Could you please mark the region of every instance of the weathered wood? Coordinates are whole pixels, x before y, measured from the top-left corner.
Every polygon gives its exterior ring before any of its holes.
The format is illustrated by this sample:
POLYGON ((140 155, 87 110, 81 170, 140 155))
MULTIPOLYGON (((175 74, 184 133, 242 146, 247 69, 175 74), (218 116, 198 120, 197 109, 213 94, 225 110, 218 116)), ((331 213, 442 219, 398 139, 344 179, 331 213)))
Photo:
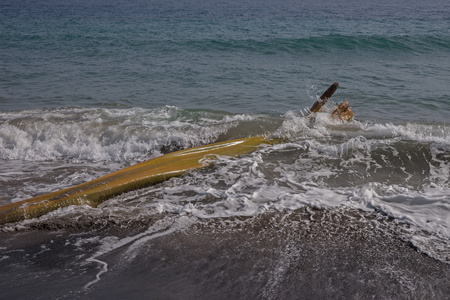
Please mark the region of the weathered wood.
POLYGON ((322 107, 334 93, 337 89, 339 86, 338 82, 334 82, 322 95, 318 101, 316 101, 310 110, 311 113, 320 112, 322 107))
POLYGON ((349 102, 347 101, 345 101, 339 105, 337 105, 333 112, 332 111, 331 117, 339 119, 345 121, 349 121, 355 115, 349 107, 349 102))
POLYGON ((237 156, 246 154, 256 150, 262 144, 273 144, 281 141, 275 140, 269 140, 263 137, 249 137, 182 150, 151 159, 83 184, 21 201, 0 206, 0 224, 9 223, 31 218, 35 218, 62 207, 85 204, 94 207, 106 200, 119 194, 162 182, 172 177, 179 176, 191 169, 196 169, 208 166, 214 162, 218 156, 237 156))
MULTIPOLYGON (((262 144, 272 144, 281 142, 281 140, 268 140, 263 137, 253 137, 234 140, 178 151, 149 160, 102 177, 73 187, 9 204, 0 207, 0 224, 8 223, 41 216, 60 207, 85 204, 95 207, 104 201, 116 195, 150 185, 162 182, 172 177, 181 175, 191 169, 200 168, 213 163, 214 159, 219 155, 238 156, 254 151, 262 144)), ((323 106, 338 88, 339 84, 335 81, 311 108, 311 112, 319 112, 323 106)), ((350 109, 347 100, 336 107, 330 116, 344 120, 349 120, 353 117, 353 113, 350 109)))

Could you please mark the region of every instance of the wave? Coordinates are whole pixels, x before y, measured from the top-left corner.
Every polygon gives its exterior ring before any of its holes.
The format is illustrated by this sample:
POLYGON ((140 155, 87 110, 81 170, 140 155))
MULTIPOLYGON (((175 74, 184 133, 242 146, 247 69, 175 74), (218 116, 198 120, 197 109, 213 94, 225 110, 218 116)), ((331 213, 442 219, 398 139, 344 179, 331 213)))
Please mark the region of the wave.
POLYGON ((432 36, 428 35, 418 36, 382 36, 374 35, 370 36, 362 35, 355 35, 351 36, 336 34, 329 34, 329 35, 305 37, 306 38, 273 38, 258 40, 259 39, 225 40, 212 39, 198 40, 192 40, 185 42, 187 47, 191 47, 204 51, 210 50, 229 51, 241 51, 252 52, 267 54, 290 53, 296 52, 307 53, 342 51, 379 52, 414 53, 423 53, 444 51, 449 51, 450 47, 450 37, 446 36, 432 36))
MULTIPOLYGON (((0 153, 4 171, 0 175, 3 198, 0 202, 9 203, 88 181, 132 163, 160 155, 164 152, 255 133, 254 126, 262 133, 279 124, 278 130, 273 130, 273 136, 283 138, 281 143, 263 148, 251 154, 238 158, 220 157, 212 168, 189 172, 184 176, 172 179, 164 183, 114 197, 97 208, 71 207, 43 217, 44 222, 56 216, 62 217, 68 222, 78 222, 81 215, 107 220, 113 216, 119 222, 131 222, 161 214, 189 215, 202 219, 224 218, 244 216, 248 217, 272 211, 293 211, 307 206, 319 208, 337 208, 341 206, 379 212, 411 226, 418 230, 413 243, 429 254, 437 249, 424 249, 430 239, 447 244, 450 237, 450 225, 447 217, 450 210, 450 124, 432 124, 407 123, 395 125, 354 121, 346 124, 330 120, 326 114, 318 114, 313 124, 297 112, 291 111, 279 118, 262 115, 236 114, 203 110, 186 110, 170 106, 156 109, 126 108, 121 109, 67 108, 0 113, 0 153), (425 240, 421 231, 426 231, 428 236, 425 240)), ((435 256, 445 261, 446 252, 435 256)))
POLYGON ((170 106, 157 109, 143 109, 139 108, 121 109, 73 108, 42 109, 14 112, 0 113, 0 159, 7 160, 43 161, 50 160, 69 160, 73 162, 88 162, 109 161, 120 162, 144 160, 164 153, 214 142, 218 139, 236 138, 242 135, 249 135, 259 130, 246 129, 246 127, 258 127, 258 124, 252 122, 265 117, 239 114, 235 115, 219 112, 196 110, 185 110, 170 106), (237 127, 237 132, 227 135, 227 131, 237 127), (247 126, 238 126, 241 122, 247 126))
POLYGON ((0 159, 7 160, 43 161, 59 159, 84 162, 109 161, 120 162, 142 160, 176 150, 197 146, 217 141, 262 134, 272 133, 276 137, 292 140, 311 138, 315 141, 331 137, 335 142, 328 142, 329 151, 339 152, 359 144, 355 141, 363 141, 363 147, 369 147, 381 141, 386 144, 406 142, 421 143, 432 143, 448 149, 450 142, 449 125, 444 123, 429 124, 411 123, 394 125, 389 123, 385 124, 361 122, 343 124, 330 121, 325 114, 319 116, 314 127, 309 126, 306 118, 292 111, 288 112, 283 118, 264 115, 236 114, 204 110, 186 110, 171 106, 167 106, 158 109, 124 108, 117 109, 97 108, 73 108, 43 109, 0 113, 0 159), (338 145, 343 134, 347 136, 345 145, 338 145))
MULTIPOLYGON (((289 53, 301 53, 305 54, 343 52, 352 51, 352 55, 360 53, 410 53, 414 54, 431 53, 447 53, 450 49, 450 36, 437 34, 409 35, 371 35, 357 34, 349 35, 332 33, 328 34, 299 37, 295 34, 291 37, 279 37, 275 35, 250 37, 246 36, 231 37, 225 36, 221 38, 207 36, 203 37, 191 36, 193 33, 188 33, 184 36, 173 38, 154 36, 131 39, 122 33, 117 37, 111 36, 107 37, 101 36, 85 36, 81 33, 73 35, 67 35, 55 38, 54 42, 65 51, 72 51, 69 47, 74 47, 74 43, 80 47, 94 47, 96 55, 108 55, 109 51, 126 47, 135 51, 149 52, 155 54, 179 53, 185 51, 201 53, 210 51, 256 53, 270 55, 289 53), (102 49, 109 49, 108 52, 102 49)), ((29 40, 43 40, 42 36, 34 35, 23 37, 24 41, 29 40)), ((5 43, 11 38, 5 36, 5 43)))

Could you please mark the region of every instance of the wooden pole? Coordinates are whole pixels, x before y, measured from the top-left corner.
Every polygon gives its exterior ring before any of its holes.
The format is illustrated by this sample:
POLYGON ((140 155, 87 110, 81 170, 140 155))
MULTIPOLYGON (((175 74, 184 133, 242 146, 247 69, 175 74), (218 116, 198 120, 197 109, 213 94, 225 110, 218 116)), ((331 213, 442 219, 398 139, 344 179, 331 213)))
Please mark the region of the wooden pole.
POLYGON ((320 112, 322 107, 334 93, 337 89, 339 86, 338 82, 334 82, 322 95, 318 101, 316 101, 310 110, 311 113, 320 112))

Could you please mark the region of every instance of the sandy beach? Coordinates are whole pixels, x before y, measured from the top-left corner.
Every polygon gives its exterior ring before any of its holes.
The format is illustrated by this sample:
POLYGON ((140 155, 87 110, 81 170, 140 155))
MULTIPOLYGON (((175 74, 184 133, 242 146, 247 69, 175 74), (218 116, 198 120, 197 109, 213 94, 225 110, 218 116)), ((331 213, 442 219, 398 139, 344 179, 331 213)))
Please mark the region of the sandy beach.
MULTIPOLYGON (((288 213, 273 212, 250 218, 196 220, 184 229, 143 234, 149 224, 141 223, 125 228, 120 224, 106 226, 98 220, 78 223, 79 229, 70 228, 54 230, 40 229, 1 233, 0 280, 2 299, 166 299, 445 299, 450 290, 450 265, 423 254, 407 239, 407 226, 395 223, 392 219, 375 214, 350 209, 324 210, 306 208, 288 213), (83 232, 83 228, 96 228, 93 232, 107 239, 115 238, 115 246, 102 250, 91 240, 95 234, 83 232), (129 242, 120 243, 122 237, 133 233, 140 237, 129 242), (83 255, 77 247, 82 239, 91 249, 83 248, 83 255), (97 253, 92 260, 86 257, 86 252, 97 253)), ((55 221, 53 228, 66 224, 55 221)), ((37 227, 53 227, 49 224, 41 224, 37 227)))

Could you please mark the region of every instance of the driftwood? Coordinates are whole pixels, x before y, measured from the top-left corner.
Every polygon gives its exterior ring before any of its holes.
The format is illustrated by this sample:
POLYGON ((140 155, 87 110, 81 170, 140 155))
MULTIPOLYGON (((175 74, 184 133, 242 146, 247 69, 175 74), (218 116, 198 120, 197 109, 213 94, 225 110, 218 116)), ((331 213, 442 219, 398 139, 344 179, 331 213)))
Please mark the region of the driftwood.
MULTIPOLYGON (((326 103, 331 96, 332 96, 339 86, 338 82, 334 82, 322 95, 319 100, 317 100, 311 108, 309 112, 314 113, 321 112, 322 108, 326 103)), ((345 121, 349 121, 354 115, 352 111, 349 107, 348 101, 345 101, 339 105, 336 105, 336 107, 331 114, 331 118, 336 118, 345 121)))
POLYGON ((345 121, 349 121, 354 115, 353 111, 349 108, 349 104, 348 101, 345 101, 340 104, 341 105, 336 105, 336 107, 332 113, 331 116, 333 118, 338 118, 345 121))
POLYGON ((82 184, 17 202, 11 203, 0 207, 0 225, 32 218, 36 218, 54 210, 72 205, 88 205, 94 207, 114 196, 130 191, 159 183, 173 177, 180 176, 189 170, 202 168, 212 164, 219 156, 229 156, 234 157, 246 154, 254 151, 264 144, 271 144, 280 143, 280 140, 271 140, 260 136, 231 140, 178 151, 148 160, 82 184))
POLYGON ((319 100, 315 102, 311 109, 310 108, 311 113, 320 112, 322 108, 322 105, 323 107, 331 96, 332 96, 339 86, 340 85, 336 82, 334 82, 322 95, 319 100))
MULTIPOLYGON (((149 160, 82 184, 17 202, 11 203, 0 207, 0 224, 15 222, 26 219, 39 217, 49 212, 62 207, 85 204, 95 207, 104 201, 119 194, 161 182, 175 176, 179 176, 191 169, 196 169, 204 167, 213 163, 217 156, 238 156, 254 151, 263 144, 271 144, 280 143, 282 140, 273 140, 262 137, 250 137, 212 144, 178 151, 155 158, 149 160)), ((336 90, 339 85, 335 81, 311 108, 312 113, 319 112, 323 106, 336 90)), ((331 116, 343 120, 350 120, 354 113, 349 109, 348 102, 344 101, 332 112, 331 116)))

